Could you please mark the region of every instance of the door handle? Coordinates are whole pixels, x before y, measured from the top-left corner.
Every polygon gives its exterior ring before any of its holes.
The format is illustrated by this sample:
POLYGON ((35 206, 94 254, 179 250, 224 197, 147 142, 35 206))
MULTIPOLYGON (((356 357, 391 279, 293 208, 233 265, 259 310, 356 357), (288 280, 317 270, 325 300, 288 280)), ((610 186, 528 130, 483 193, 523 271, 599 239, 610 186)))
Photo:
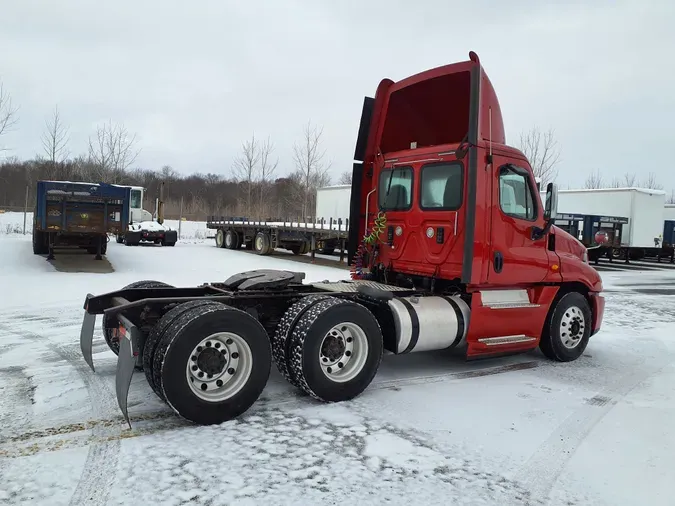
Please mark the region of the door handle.
POLYGON ((501 252, 495 252, 493 262, 494 271, 497 273, 501 273, 503 266, 503 256, 501 252))

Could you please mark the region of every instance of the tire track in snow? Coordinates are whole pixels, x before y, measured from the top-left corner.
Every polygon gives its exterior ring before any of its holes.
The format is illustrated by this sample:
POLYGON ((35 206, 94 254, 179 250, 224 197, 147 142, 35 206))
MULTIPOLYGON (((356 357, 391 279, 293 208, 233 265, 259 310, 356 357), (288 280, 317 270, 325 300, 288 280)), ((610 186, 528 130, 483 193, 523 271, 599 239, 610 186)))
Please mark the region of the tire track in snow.
MULTIPOLYGON (((114 481, 120 448, 119 439, 105 440, 107 431, 105 425, 100 424, 92 426, 92 434, 95 438, 90 447, 83 469, 81 477, 70 501, 71 505, 96 506, 105 504, 114 481)), ((42 335, 22 328, 0 323, 0 331, 17 335, 30 340, 44 343, 78 372, 86 388, 91 405, 93 415, 95 419, 120 418, 120 424, 123 423, 115 401, 115 395, 101 376, 92 372, 77 351, 42 335)))
POLYGON ((657 366, 637 374, 633 371, 626 374, 618 381, 598 392, 581 407, 568 416, 555 430, 518 471, 515 475, 524 477, 521 481, 530 493, 533 501, 537 502, 546 503, 559 477, 576 451, 598 423, 629 393, 647 380, 672 364, 672 361, 661 361, 657 366))

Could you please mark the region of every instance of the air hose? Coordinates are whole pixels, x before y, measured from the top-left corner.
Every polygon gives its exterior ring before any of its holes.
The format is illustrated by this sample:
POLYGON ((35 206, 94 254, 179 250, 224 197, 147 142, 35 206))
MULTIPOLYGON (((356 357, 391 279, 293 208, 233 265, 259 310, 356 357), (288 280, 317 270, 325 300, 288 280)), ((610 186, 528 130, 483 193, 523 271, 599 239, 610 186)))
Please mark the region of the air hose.
POLYGON ((350 271, 352 279, 361 279, 364 277, 363 270, 364 257, 367 251, 367 246, 376 242, 381 234, 386 230, 386 216, 384 212, 379 212, 374 221, 373 230, 366 234, 359 245, 355 254, 350 271))

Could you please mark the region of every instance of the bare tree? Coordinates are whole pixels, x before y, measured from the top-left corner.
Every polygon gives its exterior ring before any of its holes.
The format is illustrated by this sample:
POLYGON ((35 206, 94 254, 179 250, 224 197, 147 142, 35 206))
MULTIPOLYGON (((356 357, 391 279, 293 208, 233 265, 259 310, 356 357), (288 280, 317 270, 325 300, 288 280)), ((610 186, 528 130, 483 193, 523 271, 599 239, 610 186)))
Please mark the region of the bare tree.
POLYGON ((46 129, 41 138, 44 153, 49 164, 49 172, 48 177, 52 179, 56 178, 58 172, 58 168, 70 154, 67 148, 67 144, 69 140, 69 135, 68 128, 62 123, 58 107, 56 106, 51 117, 45 121, 46 129))
POLYGON ((352 172, 350 171, 344 171, 340 176, 338 180, 338 184, 351 185, 352 183, 352 172))
POLYGON ((313 203, 316 195, 311 191, 331 180, 328 174, 330 163, 325 166, 323 160, 325 155, 325 151, 321 151, 320 144, 323 129, 312 125, 309 121, 303 131, 302 140, 294 145, 294 158, 296 169, 301 176, 303 195, 302 215, 306 221, 313 208, 313 203))
POLYGON ((271 181, 278 165, 278 158, 273 161, 271 159, 274 149, 273 145, 268 137, 260 146, 259 153, 259 201, 258 210, 261 218, 267 215, 268 213, 269 206, 266 205, 266 197, 269 192, 270 181, 271 181))
POLYGON ((614 177, 609 185, 610 188, 620 188, 624 185, 622 185, 622 180, 616 177, 615 178, 614 177))
POLYGON ((242 145, 242 150, 241 155, 234 160, 233 169, 233 174, 237 182, 243 183, 245 188, 245 195, 244 208, 247 217, 251 217, 252 207, 253 188, 255 183, 257 167, 260 161, 260 150, 254 133, 250 140, 245 141, 242 145))
POLYGON ((663 190, 663 185, 657 182, 656 175, 651 171, 644 179, 641 183, 641 187, 657 190, 663 190))
MULTIPOLYGON (((5 90, 2 82, 0 82, 0 136, 10 131, 15 126, 18 121, 17 113, 19 108, 13 104, 11 95, 5 90)), ((0 145, 0 151, 4 150, 0 145)))
POLYGON ((558 175, 558 170, 557 166, 560 161, 560 151, 552 129, 542 133, 537 127, 533 127, 532 129, 526 132, 522 132, 520 136, 519 148, 527 158, 530 164, 535 176, 541 178, 541 188, 545 187, 549 182, 555 182, 558 175))
POLYGON ((98 125, 94 139, 89 138, 89 156, 92 163, 96 168, 98 177, 102 181, 117 183, 121 180, 125 172, 136 159, 141 151, 136 148, 137 138, 136 134, 131 135, 123 124, 116 125, 109 120, 108 124, 98 125))
POLYGON ((666 203, 669 204, 675 204, 675 190, 671 190, 671 192, 670 196, 666 199, 666 203))
POLYGON ((587 189, 598 189, 603 187, 603 178, 598 168, 596 171, 588 175, 585 181, 584 187, 587 189))
POLYGON ((635 173, 625 173, 624 176, 625 187, 632 187, 636 186, 637 182, 637 177, 635 173))

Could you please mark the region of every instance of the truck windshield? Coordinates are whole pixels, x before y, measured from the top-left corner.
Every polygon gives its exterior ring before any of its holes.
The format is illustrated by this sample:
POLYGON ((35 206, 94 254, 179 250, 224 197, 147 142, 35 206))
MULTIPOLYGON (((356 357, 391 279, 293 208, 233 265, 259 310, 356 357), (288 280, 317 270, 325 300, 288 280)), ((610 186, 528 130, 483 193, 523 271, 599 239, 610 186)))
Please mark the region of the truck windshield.
POLYGON ((378 189, 378 198, 380 210, 406 210, 411 207, 412 199, 413 173, 412 167, 399 167, 392 169, 385 169, 380 173, 378 189))
POLYGON ((130 208, 135 209, 139 209, 142 207, 141 196, 141 191, 139 190, 131 190, 130 207, 130 208))

